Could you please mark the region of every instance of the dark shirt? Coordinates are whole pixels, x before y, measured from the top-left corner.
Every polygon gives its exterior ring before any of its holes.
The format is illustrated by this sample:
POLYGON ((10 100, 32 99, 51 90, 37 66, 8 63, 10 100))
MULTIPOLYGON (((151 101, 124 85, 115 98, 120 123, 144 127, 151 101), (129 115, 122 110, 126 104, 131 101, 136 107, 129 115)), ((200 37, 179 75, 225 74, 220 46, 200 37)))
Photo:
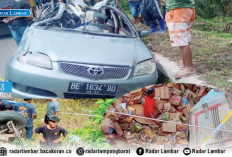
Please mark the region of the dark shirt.
POLYGON ((51 130, 47 128, 47 125, 42 125, 44 126, 41 126, 35 129, 35 132, 38 133, 42 133, 43 135, 43 137, 46 141, 46 143, 40 142, 40 145, 42 149, 51 148, 56 148, 60 146, 61 145, 61 141, 60 143, 53 143, 53 141, 58 139, 62 136, 60 135, 63 134, 63 136, 67 136, 68 132, 63 128, 59 126, 56 127, 56 129, 51 130))
MULTIPOLYGON (((18 1, 12 0, 10 6, 11 9, 30 9, 30 3, 28 1, 22 0, 18 1)), ((9 23, 9 24, 13 26, 27 26, 28 22, 26 17, 23 17, 18 19, 12 20, 13 21, 9 23)))
POLYGON ((27 123, 27 125, 31 124, 33 122, 33 118, 32 114, 37 114, 37 112, 36 107, 32 104, 24 102, 19 102, 14 105, 14 110, 23 114, 26 119, 27 123))

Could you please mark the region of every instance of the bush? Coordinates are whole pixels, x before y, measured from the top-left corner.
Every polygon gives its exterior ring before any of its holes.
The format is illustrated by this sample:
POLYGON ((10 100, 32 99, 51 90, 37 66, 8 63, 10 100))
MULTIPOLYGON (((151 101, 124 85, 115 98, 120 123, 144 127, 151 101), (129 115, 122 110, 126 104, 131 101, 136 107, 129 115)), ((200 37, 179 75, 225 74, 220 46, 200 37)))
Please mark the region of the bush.
POLYGON ((227 16, 231 16, 232 14, 232 1, 230 0, 199 0, 195 0, 196 6, 196 14, 199 16, 203 18, 214 18, 218 16, 226 17, 227 16))

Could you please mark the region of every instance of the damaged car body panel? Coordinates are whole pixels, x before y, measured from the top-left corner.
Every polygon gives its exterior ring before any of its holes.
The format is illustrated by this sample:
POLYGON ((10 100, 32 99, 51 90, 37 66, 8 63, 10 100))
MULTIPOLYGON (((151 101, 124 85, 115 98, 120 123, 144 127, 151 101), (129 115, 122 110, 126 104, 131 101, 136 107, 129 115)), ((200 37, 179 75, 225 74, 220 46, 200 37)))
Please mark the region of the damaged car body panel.
POLYGON ((141 60, 145 60, 150 58, 152 56, 143 52, 148 49, 135 39, 122 38, 117 38, 97 36, 86 34, 79 34, 70 32, 52 31, 47 31, 36 29, 38 30, 34 30, 29 49, 28 50, 32 52, 39 52, 47 54, 51 59, 53 61, 64 61, 73 62, 86 63, 91 62, 89 63, 96 64, 117 65, 128 66, 133 67, 135 62, 139 62, 141 60), (68 39, 68 43, 67 41, 64 45, 64 39, 68 39), (134 62, 133 58, 136 60, 134 62))
POLYGON ((120 10, 110 6, 103 6, 96 10, 83 8, 84 15, 78 16, 72 11, 73 7, 69 10, 65 9, 63 3, 53 6, 49 9, 45 8, 39 18, 32 23, 27 29, 17 50, 13 57, 8 60, 5 72, 5 80, 13 82, 12 96, 20 98, 108 98, 116 98, 142 86, 153 84, 157 81, 158 77, 156 66, 153 56, 145 44, 141 41, 140 36, 127 16, 120 10))

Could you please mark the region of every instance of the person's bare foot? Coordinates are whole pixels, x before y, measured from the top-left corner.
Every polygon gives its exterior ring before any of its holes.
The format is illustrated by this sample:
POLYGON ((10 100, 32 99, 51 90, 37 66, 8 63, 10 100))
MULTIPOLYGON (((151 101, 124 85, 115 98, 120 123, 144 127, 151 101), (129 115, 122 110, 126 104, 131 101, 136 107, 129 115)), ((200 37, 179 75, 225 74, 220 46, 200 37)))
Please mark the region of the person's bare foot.
POLYGON ((197 75, 197 72, 195 68, 192 69, 192 70, 188 68, 183 68, 185 69, 181 70, 174 74, 173 75, 174 78, 178 78, 187 77, 195 75, 197 75))
POLYGON ((179 60, 178 65, 181 70, 183 70, 185 67, 185 65, 183 61, 181 60, 179 60))

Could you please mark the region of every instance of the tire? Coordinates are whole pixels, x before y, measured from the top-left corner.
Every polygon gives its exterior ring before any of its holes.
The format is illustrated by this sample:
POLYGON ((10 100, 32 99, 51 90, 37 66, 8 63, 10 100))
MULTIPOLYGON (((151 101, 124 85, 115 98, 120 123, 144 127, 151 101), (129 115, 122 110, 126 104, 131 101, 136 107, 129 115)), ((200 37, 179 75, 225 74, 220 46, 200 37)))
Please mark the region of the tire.
POLYGON ((16 129, 19 130, 25 127, 26 125, 26 119, 23 114, 20 113, 15 111, 0 111, 0 126, 5 125, 8 123, 6 122, 13 121, 14 124, 16 129))

